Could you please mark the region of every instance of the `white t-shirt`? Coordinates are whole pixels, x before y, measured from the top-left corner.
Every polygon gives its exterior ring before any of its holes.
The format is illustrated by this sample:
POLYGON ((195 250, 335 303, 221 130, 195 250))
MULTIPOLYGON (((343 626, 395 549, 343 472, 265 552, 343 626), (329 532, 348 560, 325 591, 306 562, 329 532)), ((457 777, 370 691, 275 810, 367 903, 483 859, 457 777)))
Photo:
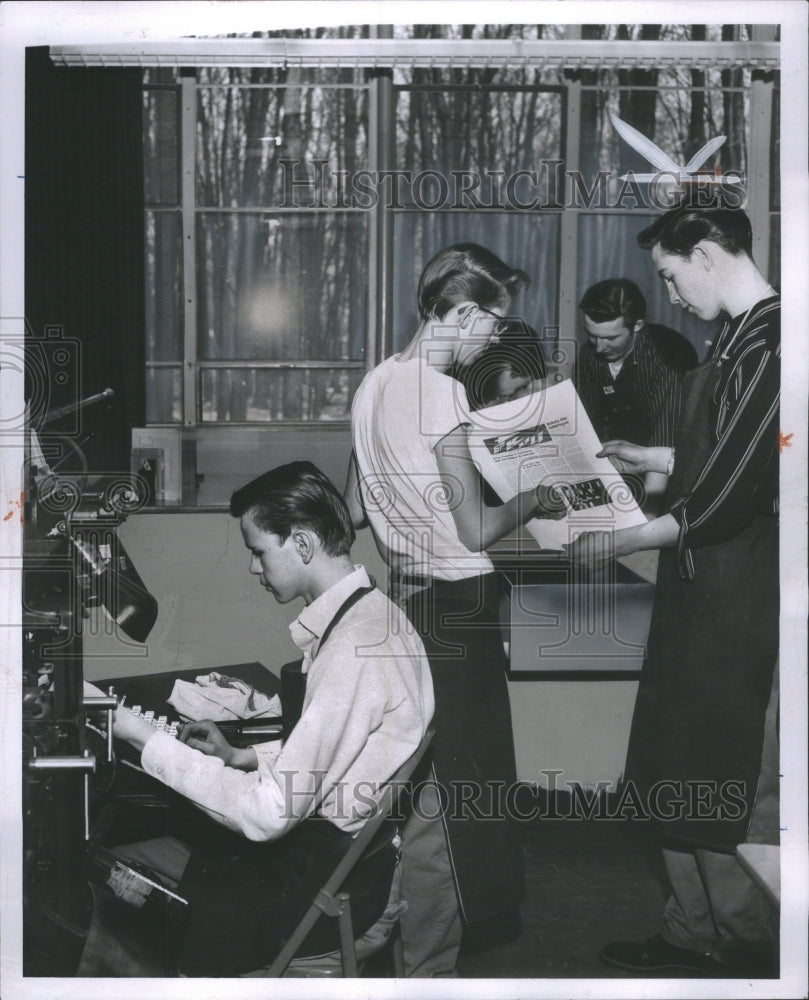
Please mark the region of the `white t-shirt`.
POLYGON ((461 500, 460 489, 446 489, 440 477, 434 449, 443 436, 470 420, 466 393, 458 381, 435 370, 421 358, 400 362, 396 356, 384 361, 366 376, 356 393, 352 406, 352 435, 364 508, 380 551, 387 564, 404 575, 449 580, 464 579, 492 571, 492 564, 485 552, 471 553, 459 539, 452 513, 453 506, 461 500))

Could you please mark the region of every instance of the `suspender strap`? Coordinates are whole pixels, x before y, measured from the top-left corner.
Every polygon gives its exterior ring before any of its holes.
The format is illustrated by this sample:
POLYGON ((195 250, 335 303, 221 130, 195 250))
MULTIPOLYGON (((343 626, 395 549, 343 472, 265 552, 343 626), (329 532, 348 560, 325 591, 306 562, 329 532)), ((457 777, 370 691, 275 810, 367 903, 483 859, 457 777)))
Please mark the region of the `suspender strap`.
MULTIPOLYGON (((281 688, 280 695, 282 707, 282 738, 286 741, 301 716, 306 688, 306 676, 302 671, 302 660, 297 660, 283 665, 281 669, 281 688)), ((366 595, 377 588, 375 583, 372 579, 370 586, 357 589, 344 601, 324 631, 318 646, 318 654, 336 626, 347 612, 366 595)))
POLYGON ((369 587, 360 588, 352 593, 344 602, 340 607, 325 630, 318 645, 318 654, 327 640, 335 626, 337 625, 347 612, 366 595, 376 589, 375 581, 371 580, 369 587))

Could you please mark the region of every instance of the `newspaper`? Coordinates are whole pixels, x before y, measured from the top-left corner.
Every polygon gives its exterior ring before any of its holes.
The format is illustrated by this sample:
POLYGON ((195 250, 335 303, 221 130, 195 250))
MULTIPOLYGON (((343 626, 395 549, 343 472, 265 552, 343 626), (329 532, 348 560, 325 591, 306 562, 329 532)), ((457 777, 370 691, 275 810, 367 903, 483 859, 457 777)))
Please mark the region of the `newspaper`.
POLYGON ((504 502, 518 493, 541 484, 556 487, 567 509, 566 515, 560 520, 533 519, 525 526, 543 548, 559 549, 583 532, 612 530, 644 523, 647 519, 640 509, 628 485, 607 458, 595 458, 602 445, 569 378, 521 398, 473 412, 468 441, 472 458, 483 476, 504 502))

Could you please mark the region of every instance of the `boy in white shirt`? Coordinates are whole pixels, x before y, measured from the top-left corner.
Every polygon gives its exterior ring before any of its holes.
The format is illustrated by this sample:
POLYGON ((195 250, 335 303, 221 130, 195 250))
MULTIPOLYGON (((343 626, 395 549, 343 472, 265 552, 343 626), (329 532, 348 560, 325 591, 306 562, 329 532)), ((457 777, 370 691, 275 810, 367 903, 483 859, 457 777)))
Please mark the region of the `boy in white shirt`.
MULTIPOLYGON (((251 554, 250 570, 281 604, 303 597, 306 605, 289 630, 302 654, 306 688, 301 717, 283 746, 271 742, 240 750, 229 745, 214 722, 188 723, 177 740, 122 707, 117 710, 113 732, 140 751, 142 768, 247 840, 233 839, 234 852, 218 858, 187 852, 171 861, 179 892, 190 900, 190 919, 179 963, 180 972, 196 976, 236 975, 268 965, 368 816, 370 798, 416 749, 433 715, 433 690, 421 639, 397 620, 403 615, 374 585, 363 567, 352 564, 348 555, 355 535, 344 502, 329 480, 309 462, 295 462, 268 472, 233 494, 230 514, 239 518, 245 544, 251 554), (281 839, 278 844, 250 844, 281 839)), ((388 897, 396 854, 389 841, 354 869, 351 891, 356 934, 361 935, 380 916, 388 897)), ((308 940, 308 954, 337 948, 327 921, 320 921, 308 940)))

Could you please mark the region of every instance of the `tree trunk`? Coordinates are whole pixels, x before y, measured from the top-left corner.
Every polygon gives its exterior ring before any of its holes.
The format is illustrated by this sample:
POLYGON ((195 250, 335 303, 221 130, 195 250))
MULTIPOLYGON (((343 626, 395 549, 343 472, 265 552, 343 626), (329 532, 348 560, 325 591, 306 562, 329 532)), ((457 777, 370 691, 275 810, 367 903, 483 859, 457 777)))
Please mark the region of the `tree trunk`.
MULTIPOLYGON (((686 162, 706 143, 705 100, 705 72, 700 69, 691 69, 690 73, 691 79, 691 96, 687 147, 685 151, 686 162)), ((706 25, 691 25, 691 37, 693 41, 704 41, 706 36, 706 25)), ((713 163, 709 162, 704 165, 704 169, 709 170, 713 167, 713 163)))
MULTIPOLYGON (((655 122, 657 95, 656 90, 629 89, 620 91, 619 98, 619 118, 633 126, 651 140, 655 139, 655 122)), ((658 79, 658 71, 654 69, 640 69, 635 68, 628 70, 618 70, 619 86, 632 88, 649 87, 656 88, 658 79)), ((626 143, 622 142, 619 147, 619 173, 645 173, 649 171, 649 164, 646 159, 636 152, 626 143)), ((641 40, 656 40, 659 36, 659 25, 641 25, 641 40)), ((619 25, 618 34, 619 39, 629 39, 629 34, 626 25, 619 25)))

